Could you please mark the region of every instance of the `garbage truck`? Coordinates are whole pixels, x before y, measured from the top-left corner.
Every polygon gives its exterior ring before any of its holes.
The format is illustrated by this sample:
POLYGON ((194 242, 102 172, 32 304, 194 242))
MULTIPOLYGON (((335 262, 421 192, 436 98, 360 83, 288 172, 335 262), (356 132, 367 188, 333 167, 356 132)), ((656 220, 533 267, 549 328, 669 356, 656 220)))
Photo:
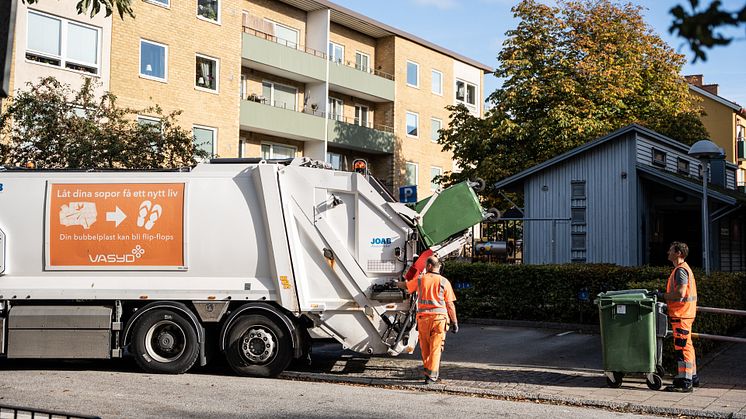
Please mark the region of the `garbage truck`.
POLYGON ((102 359, 132 356, 147 373, 182 373, 214 356, 224 356, 236 374, 252 376, 277 376, 294 359, 307 357, 314 338, 336 339, 344 348, 367 354, 397 354, 414 351, 416 339, 413 298, 394 285, 415 263, 419 252, 447 254, 465 242, 463 231, 490 215, 482 209, 470 183, 458 184, 433 196, 418 210, 396 202, 373 177, 358 173, 331 170, 327 164, 305 158, 274 161, 255 159, 218 159, 186 169, 147 171, 106 171, 42 170, 0 167, 0 357, 23 359, 102 359))

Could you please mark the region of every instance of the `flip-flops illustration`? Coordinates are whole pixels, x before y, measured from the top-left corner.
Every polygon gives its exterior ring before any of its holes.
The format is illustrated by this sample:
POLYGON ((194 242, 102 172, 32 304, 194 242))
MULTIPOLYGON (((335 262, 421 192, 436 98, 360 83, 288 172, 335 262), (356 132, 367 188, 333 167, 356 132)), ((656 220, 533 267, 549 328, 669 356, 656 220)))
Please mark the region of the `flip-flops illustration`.
POLYGON ((148 199, 140 204, 137 222, 137 227, 143 227, 147 230, 151 230, 156 222, 162 214, 162 207, 157 204, 153 205, 148 199))

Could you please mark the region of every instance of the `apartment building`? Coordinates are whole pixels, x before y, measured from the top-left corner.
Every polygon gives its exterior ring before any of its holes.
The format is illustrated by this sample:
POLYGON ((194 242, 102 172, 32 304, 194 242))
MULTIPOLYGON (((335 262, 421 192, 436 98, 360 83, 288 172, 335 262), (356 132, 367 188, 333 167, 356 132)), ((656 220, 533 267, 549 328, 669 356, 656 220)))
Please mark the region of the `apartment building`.
MULTIPOLYGON (((68 82, 79 81, 81 76, 96 77, 117 96, 121 105, 142 109, 158 104, 165 113, 181 109, 180 124, 192 130, 200 147, 219 157, 250 157, 279 158, 304 156, 327 161, 340 170, 350 170, 353 159, 367 159, 371 172, 393 190, 401 185, 417 185, 420 197, 428 196, 435 187, 431 178, 455 169, 451 153, 444 153, 436 142, 437 130, 449 124, 446 106, 463 103, 476 115, 482 116, 484 74, 490 67, 325 0, 133 0, 132 5, 136 19, 76 16, 73 4, 50 2, 18 7, 13 88, 48 73, 68 82)), ((142 123, 159 123, 155 114, 138 115, 142 123)))
POLYGON ((736 172, 738 188, 742 191, 746 191, 746 149, 744 141, 746 137, 746 110, 738 104, 718 95, 718 84, 704 84, 703 75, 690 75, 685 77, 689 85, 690 94, 700 100, 702 109, 706 113, 701 118, 711 140, 725 151, 727 161, 735 164, 739 167, 736 172))

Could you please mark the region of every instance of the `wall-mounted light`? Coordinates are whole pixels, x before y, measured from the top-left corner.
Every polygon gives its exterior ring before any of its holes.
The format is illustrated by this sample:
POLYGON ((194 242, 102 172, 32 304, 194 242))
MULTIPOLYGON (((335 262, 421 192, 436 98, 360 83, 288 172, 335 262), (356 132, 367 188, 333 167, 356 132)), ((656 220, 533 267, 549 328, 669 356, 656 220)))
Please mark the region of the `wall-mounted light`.
POLYGON ((621 179, 627 179, 628 175, 627 172, 623 171, 621 173, 621 179))
POLYGON ((687 196, 685 195, 686 194, 676 193, 673 198, 676 203, 682 203, 686 201, 687 200, 687 196))

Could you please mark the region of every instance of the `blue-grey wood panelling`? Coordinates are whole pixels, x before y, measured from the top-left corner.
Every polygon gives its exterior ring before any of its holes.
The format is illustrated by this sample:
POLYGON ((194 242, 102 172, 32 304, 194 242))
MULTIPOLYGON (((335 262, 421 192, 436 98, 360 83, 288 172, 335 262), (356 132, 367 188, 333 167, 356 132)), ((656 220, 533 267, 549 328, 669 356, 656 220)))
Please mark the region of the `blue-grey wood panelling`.
POLYGON ((629 243, 630 229, 637 229, 633 225, 634 217, 629 214, 630 194, 637 189, 630 186, 635 180, 631 156, 635 154, 635 143, 633 134, 612 140, 564 162, 548 168, 529 177, 524 185, 526 214, 528 219, 549 218, 554 220, 536 221, 525 221, 524 226, 524 262, 530 264, 565 263, 571 262, 571 232, 573 228, 570 222, 571 196, 571 181, 586 181, 586 261, 590 263, 614 263, 622 265, 633 265, 637 258, 637 246, 629 243))

